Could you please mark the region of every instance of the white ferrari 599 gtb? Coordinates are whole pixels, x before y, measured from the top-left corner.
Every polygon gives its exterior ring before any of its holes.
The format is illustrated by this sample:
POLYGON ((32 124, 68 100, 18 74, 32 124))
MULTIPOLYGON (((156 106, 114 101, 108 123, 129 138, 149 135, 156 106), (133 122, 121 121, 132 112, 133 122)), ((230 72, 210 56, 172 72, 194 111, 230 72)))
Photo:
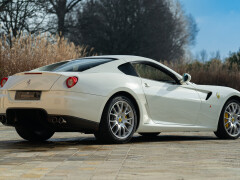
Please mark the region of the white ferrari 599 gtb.
POLYGON ((192 131, 211 131, 215 133, 217 137, 222 138, 237 139, 240 135, 240 92, 230 88, 213 86, 197 85, 190 82, 191 76, 188 74, 180 75, 162 64, 150 59, 136 56, 97 56, 61 62, 42 67, 31 71, 19 73, 1 80, 0 97, 0 121, 5 125, 10 126, 14 126, 18 134, 23 138, 30 141, 43 141, 51 138, 54 132, 74 132, 93 133, 98 140, 110 143, 125 143, 129 141, 135 132, 145 136, 156 136, 161 132, 192 131))

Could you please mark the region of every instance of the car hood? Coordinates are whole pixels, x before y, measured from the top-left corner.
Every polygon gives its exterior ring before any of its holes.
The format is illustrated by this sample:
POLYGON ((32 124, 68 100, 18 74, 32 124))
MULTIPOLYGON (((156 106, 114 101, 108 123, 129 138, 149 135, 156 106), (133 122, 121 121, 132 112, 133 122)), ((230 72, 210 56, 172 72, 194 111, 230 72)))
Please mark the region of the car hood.
POLYGON ((221 86, 205 85, 200 85, 192 84, 197 90, 210 91, 214 91, 229 92, 235 92, 240 93, 240 92, 235 89, 228 87, 221 86))

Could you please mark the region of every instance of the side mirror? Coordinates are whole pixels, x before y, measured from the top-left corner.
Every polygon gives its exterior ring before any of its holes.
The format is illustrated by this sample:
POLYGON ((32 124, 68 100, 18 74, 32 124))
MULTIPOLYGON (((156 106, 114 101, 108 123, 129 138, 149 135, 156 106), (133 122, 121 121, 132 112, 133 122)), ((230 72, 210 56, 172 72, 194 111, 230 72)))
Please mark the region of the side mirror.
POLYGON ((191 75, 187 73, 185 73, 182 77, 182 81, 180 82, 185 83, 190 82, 191 78, 191 75))

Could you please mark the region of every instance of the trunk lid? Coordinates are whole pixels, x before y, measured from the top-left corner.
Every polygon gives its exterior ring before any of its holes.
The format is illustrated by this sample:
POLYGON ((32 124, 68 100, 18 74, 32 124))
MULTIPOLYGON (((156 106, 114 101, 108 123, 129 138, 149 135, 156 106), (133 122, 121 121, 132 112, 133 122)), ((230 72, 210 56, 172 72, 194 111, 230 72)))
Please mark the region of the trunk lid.
POLYGON ((16 74, 15 75, 10 77, 9 82, 7 85, 9 87, 5 87, 9 90, 32 90, 47 91, 51 89, 51 88, 54 84, 61 76, 61 74, 60 73, 50 72, 25 72, 16 74))

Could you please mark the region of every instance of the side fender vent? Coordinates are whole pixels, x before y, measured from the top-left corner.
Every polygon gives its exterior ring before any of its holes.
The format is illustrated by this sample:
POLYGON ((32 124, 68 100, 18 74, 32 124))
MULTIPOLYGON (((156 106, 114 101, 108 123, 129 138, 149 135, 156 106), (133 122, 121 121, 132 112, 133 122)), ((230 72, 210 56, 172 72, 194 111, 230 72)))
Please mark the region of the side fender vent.
POLYGON ((212 93, 213 92, 209 92, 207 95, 206 100, 207 100, 211 97, 212 93))

